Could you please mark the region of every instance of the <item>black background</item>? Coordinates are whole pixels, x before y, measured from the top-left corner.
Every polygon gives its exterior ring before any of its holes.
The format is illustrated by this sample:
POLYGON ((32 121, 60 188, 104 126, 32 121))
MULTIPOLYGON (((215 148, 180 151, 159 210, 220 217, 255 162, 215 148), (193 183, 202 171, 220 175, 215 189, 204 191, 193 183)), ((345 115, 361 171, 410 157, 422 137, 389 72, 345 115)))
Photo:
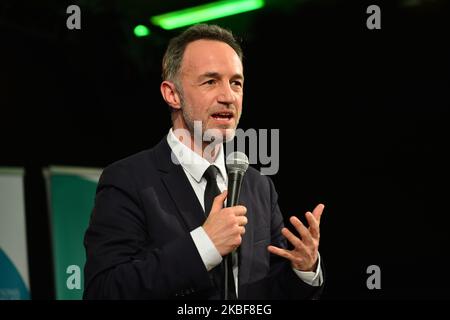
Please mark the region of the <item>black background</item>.
MULTIPOLYGON (((445 1, 280 1, 277 6, 273 0, 262 10, 214 22, 231 29, 243 40, 246 83, 241 129, 280 129, 280 170, 273 178, 279 194, 279 204, 285 216, 302 215, 320 202, 326 205, 321 227, 321 254, 326 266, 327 284, 323 299, 449 299, 448 221, 449 173, 448 164, 450 57, 448 41, 449 8, 445 1), (366 9, 369 4, 379 4, 382 14, 382 30, 366 29, 366 9), (366 285, 368 265, 378 265, 381 269, 381 290, 368 290, 366 285)), ((23 166, 26 170, 26 201, 28 244, 30 255, 30 274, 33 299, 53 299, 54 295, 46 198, 41 168, 50 165, 62 165, 100 167, 154 145, 166 134, 170 126, 169 114, 159 92, 160 62, 168 40, 181 30, 165 31, 152 28, 153 34, 147 38, 135 38, 131 31, 135 24, 146 21, 151 9, 158 13, 205 1, 194 1, 147 4, 143 1, 60 1, 26 2, 8 0, 1 3, 0 100, 1 137, 0 166, 23 166), (82 13, 82 30, 71 31, 66 28, 66 6, 79 3, 82 13)))

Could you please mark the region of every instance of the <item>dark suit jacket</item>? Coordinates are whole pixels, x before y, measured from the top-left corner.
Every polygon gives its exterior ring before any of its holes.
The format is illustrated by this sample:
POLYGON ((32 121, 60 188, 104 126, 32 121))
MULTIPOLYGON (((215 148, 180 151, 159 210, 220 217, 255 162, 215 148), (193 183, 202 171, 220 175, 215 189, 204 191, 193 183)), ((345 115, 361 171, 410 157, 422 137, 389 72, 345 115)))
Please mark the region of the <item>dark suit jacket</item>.
MULTIPOLYGON (((183 298, 210 299, 218 296, 215 288, 190 235, 190 231, 202 225, 206 218, 203 210, 181 166, 172 163, 170 148, 165 137, 157 146, 110 165, 103 172, 98 185, 94 207, 84 242, 87 254, 84 299, 162 299, 183 298)), ((310 286, 299 279, 292 270, 289 261, 270 254, 266 248, 270 244, 286 248, 286 243, 280 231, 283 226, 283 220, 277 202, 277 194, 271 180, 250 167, 244 177, 239 202, 247 208, 248 222, 240 249, 239 262, 239 299, 260 299, 317 298, 322 288, 310 286)))

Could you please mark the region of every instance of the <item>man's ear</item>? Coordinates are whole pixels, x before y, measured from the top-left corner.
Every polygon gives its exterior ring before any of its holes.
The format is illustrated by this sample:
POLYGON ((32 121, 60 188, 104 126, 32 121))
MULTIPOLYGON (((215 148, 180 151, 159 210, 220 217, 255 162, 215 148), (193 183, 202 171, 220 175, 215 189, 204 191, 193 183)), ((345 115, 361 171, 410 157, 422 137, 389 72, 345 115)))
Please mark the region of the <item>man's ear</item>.
POLYGON ((172 108, 177 110, 181 109, 180 98, 178 91, 177 91, 174 83, 169 81, 163 81, 160 87, 161 93, 164 99, 168 105, 172 108))

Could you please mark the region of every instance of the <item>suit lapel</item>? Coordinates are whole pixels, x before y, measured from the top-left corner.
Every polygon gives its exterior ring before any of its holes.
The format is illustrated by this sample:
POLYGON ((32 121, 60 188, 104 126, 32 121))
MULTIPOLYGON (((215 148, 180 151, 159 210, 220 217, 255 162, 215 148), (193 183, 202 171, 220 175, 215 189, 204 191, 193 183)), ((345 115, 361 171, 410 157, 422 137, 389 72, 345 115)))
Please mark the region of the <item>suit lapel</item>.
POLYGON ((169 194, 178 210, 178 212, 188 231, 191 231, 204 223, 206 217, 205 216, 204 211, 187 177, 181 165, 174 164, 171 157, 171 150, 167 142, 166 136, 155 148, 155 160, 159 169, 162 173, 161 178, 169 194))

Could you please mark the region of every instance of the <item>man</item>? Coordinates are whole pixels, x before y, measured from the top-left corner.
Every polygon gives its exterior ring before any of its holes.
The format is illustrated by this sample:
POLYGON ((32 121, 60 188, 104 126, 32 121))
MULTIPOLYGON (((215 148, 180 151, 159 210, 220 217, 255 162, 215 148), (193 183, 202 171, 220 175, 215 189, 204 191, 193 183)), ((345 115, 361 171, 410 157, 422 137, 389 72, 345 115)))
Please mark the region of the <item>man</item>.
POLYGON ((283 227, 283 220, 277 202, 277 195, 271 180, 252 168, 248 169, 243 180, 240 198, 241 205, 223 209, 226 197, 227 175, 222 144, 217 142, 232 138, 241 114, 244 80, 241 48, 231 33, 217 26, 195 25, 171 41, 163 59, 163 81, 161 85, 162 96, 170 108, 173 126, 166 137, 153 148, 112 164, 104 170, 98 185, 94 209, 85 238, 86 256, 84 297, 88 299, 169 299, 173 298, 220 299, 294 299, 317 298, 323 285, 323 275, 318 251, 320 219, 324 206, 320 205, 305 215, 310 227, 304 226, 297 217, 291 217, 290 221, 298 232, 298 237, 283 227), (207 141, 195 139, 198 123, 202 132, 214 132, 207 141), (228 255, 230 264, 226 267, 223 258, 228 255), (288 251, 286 238, 294 248, 288 251), (213 148, 208 148, 212 141, 217 141, 213 148), (225 297, 224 287, 228 287, 228 293, 225 297), (231 281, 225 283, 225 276, 231 281))

